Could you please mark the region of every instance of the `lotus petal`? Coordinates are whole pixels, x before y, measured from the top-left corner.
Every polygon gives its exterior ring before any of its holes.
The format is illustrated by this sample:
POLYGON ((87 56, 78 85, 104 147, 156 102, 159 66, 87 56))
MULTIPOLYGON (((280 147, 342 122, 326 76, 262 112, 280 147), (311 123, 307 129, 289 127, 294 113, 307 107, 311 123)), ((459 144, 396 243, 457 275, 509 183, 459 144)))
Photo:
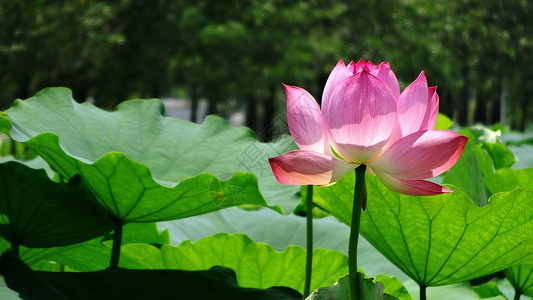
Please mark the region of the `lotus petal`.
POLYGON ((303 89, 295 86, 284 85, 287 101, 287 122, 291 135, 298 146, 302 150, 309 150, 332 155, 328 140, 327 128, 318 105, 316 101, 309 92, 303 89))
POLYGON ((396 124, 396 102, 389 88, 378 78, 363 70, 362 72, 351 77, 338 84, 331 96, 329 105, 323 108, 323 112, 335 143, 330 143, 341 157, 355 163, 365 163, 377 155, 388 140, 396 124))
POLYGON ((389 63, 383 63, 380 64, 377 68, 370 73, 380 79, 390 88, 393 95, 396 100, 400 95, 400 90, 399 86, 398 81, 394 73, 391 69, 389 63))
POLYGON ((354 164, 350 164, 337 158, 313 151, 305 150, 295 150, 282 155, 268 159, 276 179, 282 184, 289 185, 326 185, 335 182, 339 180, 348 173, 360 165, 354 164))
POLYGON ((439 97, 436 91, 436 87, 429 87, 428 90, 428 103, 426 111, 420 130, 431 130, 435 129, 435 127, 437 120, 439 108, 439 97))
POLYGON ((399 97, 397 103, 397 111, 402 131, 402 136, 406 136, 420 129, 425 116, 428 104, 428 90, 426 78, 423 71, 421 72, 417 79, 406 88, 399 97))
POLYGON ((353 71, 357 65, 353 65, 353 62, 350 63, 348 68, 341 59, 334 68, 330 74, 324 88, 321 105, 322 107, 322 112, 329 105, 331 94, 338 84, 347 78, 353 76, 354 72, 353 71))
POLYGON ((399 140, 368 165, 376 172, 383 172, 395 177, 411 180, 425 179, 437 176, 450 168, 456 163, 463 151, 467 138, 451 131, 439 130, 432 130, 428 131, 420 131, 407 136, 399 140))
POLYGON ((425 180, 407 180, 398 178, 379 172, 375 172, 377 176, 383 184, 392 190, 402 194, 418 196, 426 196, 452 192, 452 191, 438 184, 425 180))

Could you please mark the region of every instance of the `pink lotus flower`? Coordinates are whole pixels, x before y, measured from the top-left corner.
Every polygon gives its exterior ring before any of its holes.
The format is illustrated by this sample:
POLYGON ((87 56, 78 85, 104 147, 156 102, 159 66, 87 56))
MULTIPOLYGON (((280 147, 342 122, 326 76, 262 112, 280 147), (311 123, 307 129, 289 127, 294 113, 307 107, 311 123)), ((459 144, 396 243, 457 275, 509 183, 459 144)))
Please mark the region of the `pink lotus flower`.
POLYGON ((293 138, 300 149, 269 159, 274 175, 281 184, 292 185, 326 185, 334 183, 361 164, 365 164, 369 173, 374 174, 389 188, 399 193, 413 195, 433 195, 452 191, 438 184, 425 180, 443 173, 456 163, 463 151, 467 138, 451 131, 434 129, 438 113, 439 100, 435 87, 428 88, 424 72, 401 93, 398 82, 388 63, 383 63, 378 66, 360 59, 358 63, 351 62, 347 67, 341 59, 332 71, 324 88, 321 108, 307 91, 299 87, 284 85, 287 101, 287 119, 289 128, 293 138))

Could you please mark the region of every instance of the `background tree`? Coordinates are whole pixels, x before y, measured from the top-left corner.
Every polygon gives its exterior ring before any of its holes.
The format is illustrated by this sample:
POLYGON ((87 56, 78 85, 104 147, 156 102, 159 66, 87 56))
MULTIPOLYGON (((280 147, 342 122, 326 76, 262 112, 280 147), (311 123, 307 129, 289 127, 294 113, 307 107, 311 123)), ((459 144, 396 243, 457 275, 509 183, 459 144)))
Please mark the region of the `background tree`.
POLYGON ((145 3, 130 0, 100 1, 0 0, 0 104, 6 108, 15 98, 28 98, 46 86, 66 86, 72 88, 77 100, 94 99, 98 105, 112 108, 120 101, 133 97, 151 98, 172 95, 176 89, 184 90, 191 103, 191 120, 197 122, 199 99, 207 100, 208 112, 226 116, 238 108, 246 111, 246 122, 264 141, 272 138, 271 125, 283 114, 284 100, 281 83, 296 85, 307 89, 320 101, 322 89, 329 73, 338 59, 348 60, 363 58, 374 62, 389 61, 404 87, 415 78, 421 70, 426 70, 430 85, 438 85, 442 111, 462 124, 501 122, 522 130, 531 122, 533 82, 531 82, 533 53, 533 7, 527 0, 499 1, 462 0, 458 1, 385 0, 377 2, 356 0, 349 3, 337 0, 317 1, 247 0, 243 1, 181 0, 158 0, 145 3))

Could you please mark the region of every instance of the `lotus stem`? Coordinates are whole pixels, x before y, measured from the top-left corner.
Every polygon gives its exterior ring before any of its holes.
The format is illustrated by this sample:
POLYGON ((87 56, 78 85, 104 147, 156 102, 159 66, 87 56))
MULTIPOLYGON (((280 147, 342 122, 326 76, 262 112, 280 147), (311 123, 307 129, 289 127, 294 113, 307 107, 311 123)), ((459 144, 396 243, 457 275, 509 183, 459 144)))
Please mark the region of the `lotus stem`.
POLYGON ((363 203, 366 203, 366 186, 365 179, 366 165, 363 164, 355 169, 356 179, 355 177, 354 198, 352 213, 351 226, 349 244, 349 273, 351 297, 352 300, 359 300, 361 288, 359 282, 357 267, 357 250, 359 233, 361 212, 363 203))
POLYGON ((520 289, 519 287, 515 287, 515 291, 514 300, 519 300, 521 296, 521 294, 522 294, 520 289))
POLYGON ((108 268, 109 269, 117 269, 119 265, 120 251, 121 247, 122 235, 123 227, 123 223, 121 220, 117 219, 114 218, 114 228, 113 241, 111 257, 110 264, 108 268))
POLYGON ((306 256, 306 264, 305 283, 304 288, 303 299, 307 298, 310 293, 312 270, 313 244, 313 218, 312 214, 313 206, 313 185, 307 185, 306 206, 306 249, 307 247, 306 256))
POLYGON ((428 287, 423 284, 419 283, 420 293, 420 300, 426 300, 426 289, 428 287))

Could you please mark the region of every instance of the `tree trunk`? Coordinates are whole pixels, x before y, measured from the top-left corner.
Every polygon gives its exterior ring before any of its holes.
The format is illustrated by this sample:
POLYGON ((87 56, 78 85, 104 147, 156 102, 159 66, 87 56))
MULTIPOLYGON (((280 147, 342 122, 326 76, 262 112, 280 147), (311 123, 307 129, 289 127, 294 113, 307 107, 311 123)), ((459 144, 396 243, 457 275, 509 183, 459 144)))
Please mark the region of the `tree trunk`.
POLYGON ((483 97, 483 94, 475 98, 476 106, 476 108, 474 116, 474 123, 479 122, 485 124, 487 124, 487 103, 490 99, 487 97, 483 97))
POLYGON ((500 91, 500 102, 499 100, 500 106, 499 119, 502 126, 506 126, 506 93, 507 85, 506 80, 505 78, 500 81, 501 86, 500 91))
POLYGON ((526 96, 524 95, 520 95, 522 96, 522 100, 521 115, 520 122, 518 130, 523 131, 525 131, 526 128, 528 123, 528 118, 527 118, 529 114, 530 103, 526 96))
POLYGON ((247 95, 246 100, 245 122, 245 125, 250 128, 255 132, 257 133, 257 128, 258 124, 257 119, 257 103, 258 101, 257 96, 253 95, 247 95))
POLYGON ((462 87, 456 99, 457 107, 457 122, 461 125, 465 125, 467 122, 468 102, 468 94, 466 90, 466 87, 462 87))
POLYGON ((467 94, 466 109, 467 119, 467 123, 465 123, 469 126, 473 125, 475 121, 475 114, 477 110, 477 96, 478 98, 477 90, 475 89, 469 88, 467 94))
POLYGON ((217 101, 216 97, 211 96, 208 100, 208 104, 207 113, 205 114, 210 115, 216 115, 217 113, 217 101))
POLYGON ((199 97, 196 84, 192 84, 190 91, 191 111, 190 117, 190 121, 195 123, 197 122, 197 118, 199 103, 199 97))
POLYGON ((276 124, 274 124, 274 120, 276 113, 275 92, 275 88, 271 86, 269 90, 268 96, 263 99, 263 106, 264 108, 262 132, 260 138, 262 141, 267 142, 271 141, 274 137, 274 133, 276 130, 276 124))

